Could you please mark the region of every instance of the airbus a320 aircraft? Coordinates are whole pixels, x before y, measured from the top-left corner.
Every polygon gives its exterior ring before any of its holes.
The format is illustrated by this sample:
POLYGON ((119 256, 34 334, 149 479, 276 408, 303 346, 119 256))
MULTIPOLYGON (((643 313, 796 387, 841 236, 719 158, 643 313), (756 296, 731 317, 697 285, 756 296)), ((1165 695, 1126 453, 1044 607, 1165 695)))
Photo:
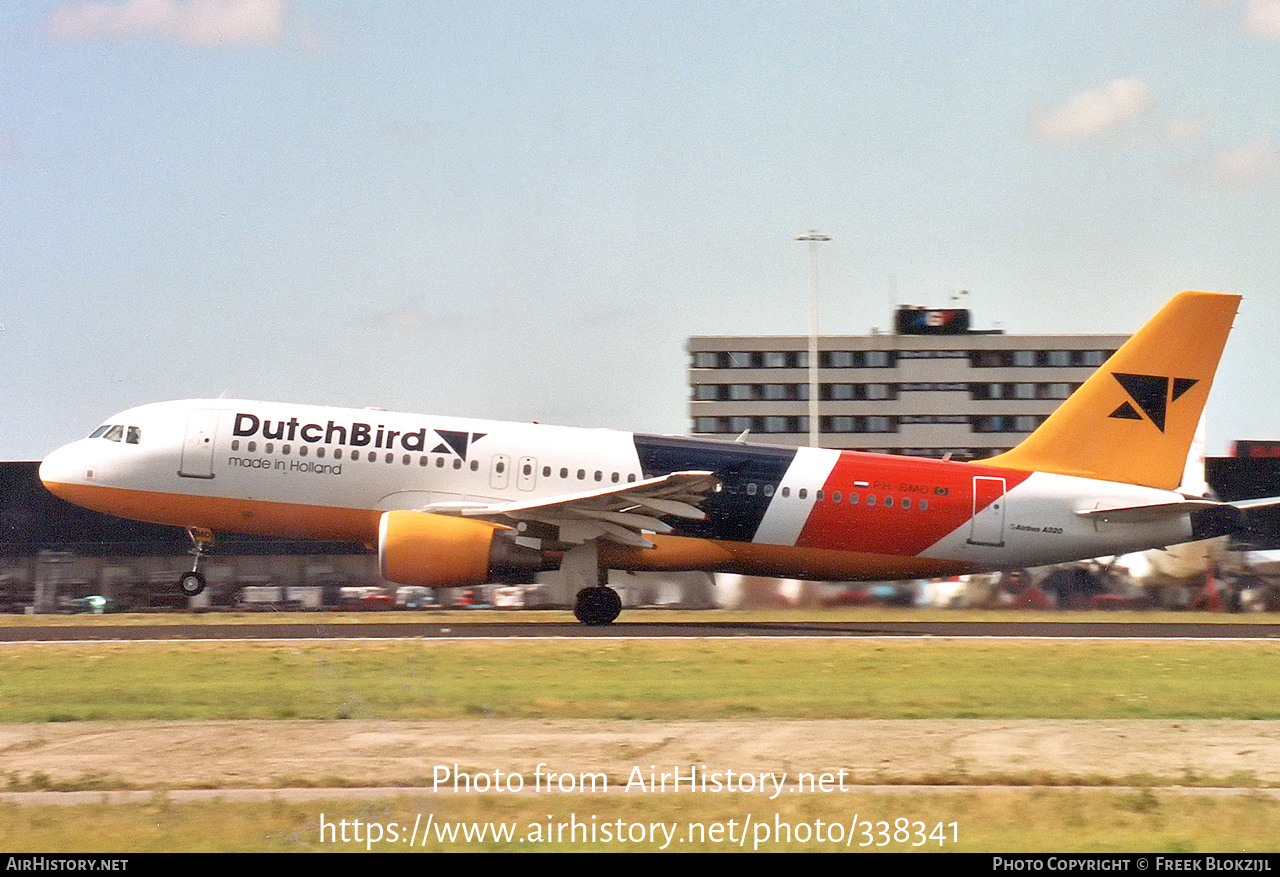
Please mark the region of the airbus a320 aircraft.
POLYGON ((605 584, 607 570, 702 570, 825 580, 893 580, 1042 565, 1166 546, 1219 533, 1239 508, 1175 492, 1240 297, 1187 291, 1175 297, 1021 445, 989 460, 959 462, 821 449, 765 446, 609 431, 238 400, 191 400, 145 405, 117 414, 86 438, 52 452, 39 472, 48 490, 74 503, 122 517, 185 527, 196 543, 195 564, 178 584, 190 596, 204 589, 200 562, 215 530, 361 542, 378 552, 383 578, 396 583, 449 587, 528 580, 538 571, 561 568, 577 591, 575 614, 585 624, 608 624, 621 612, 620 596, 605 584))

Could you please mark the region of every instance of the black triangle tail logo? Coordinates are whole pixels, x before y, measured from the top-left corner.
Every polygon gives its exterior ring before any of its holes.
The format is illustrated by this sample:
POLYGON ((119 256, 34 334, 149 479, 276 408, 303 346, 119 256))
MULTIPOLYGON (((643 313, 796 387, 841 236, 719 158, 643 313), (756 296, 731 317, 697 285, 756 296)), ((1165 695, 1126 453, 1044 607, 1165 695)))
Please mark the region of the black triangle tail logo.
MULTIPOLYGON (((1170 379, 1166 377, 1134 374, 1114 373, 1113 377, 1120 383, 1132 400, 1160 431, 1164 431, 1165 420, 1170 379)), ((1120 408, 1110 416, 1131 419, 1127 414, 1120 414, 1120 408)))
POLYGON ((1114 377, 1122 386, 1138 409, 1126 401, 1108 416, 1117 419, 1142 420, 1138 408, 1162 433, 1165 429, 1167 406, 1177 400, 1198 383, 1199 379, 1183 378, 1172 378, 1151 375, 1112 373, 1114 377))

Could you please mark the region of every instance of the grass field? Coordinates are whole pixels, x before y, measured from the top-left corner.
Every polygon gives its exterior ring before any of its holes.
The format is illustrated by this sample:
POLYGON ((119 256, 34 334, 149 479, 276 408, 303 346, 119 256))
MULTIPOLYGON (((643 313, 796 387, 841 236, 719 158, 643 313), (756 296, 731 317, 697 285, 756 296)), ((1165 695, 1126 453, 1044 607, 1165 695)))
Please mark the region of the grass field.
MULTIPOLYGON (((1130 640, 1023 641, 904 639, 758 640, 611 640, 567 639, 484 642, 454 640, 19 644, 0 647, 0 723, 262 720, 431 720, 467 717, 644 722, 806 719, 1175 720, 1280 720, 1280 643, 1130 640)), ((865 789, 842 795, 667 794, 638 796, 464 795, 443 799, 389 795, 375 802, 174 803, 161 790, 146 804, 0 805, 0 848, 11 850, 223 850, 366 849, 367 843, 321 843, 319 817, 406 826, 416 819, 511 823, 527 841, 430 842, 423 849, 659 849, 660 842, 545 841, 561 823, 708 824, 805 824, 806 839, 768 837, 762 849, 1217 851, 1275 849, 1280 805, 1267 789, 1188 793, 1158 780, 1125 789, 1068 787, 1049 775, 1032 786, 889 792, 865 789), (935 831, 942 841, 897 841, 899 818, 935 831), (818 822, 841 824, 842 843, 812 835, 818 822)), ((689 838, 671 849, 751 849, 755 834, 740 847, 721 840, 689 838)), ((450 623, 496 619, 488 613, 457 613, 450 623)), ((121 623, 122 615, 56 623, 121 623)), ((12 788, 39 786, 28 777, 8 777, 12 788)), ((374 849, 403 849, 384 838, 374 849)), ((398 616, 380 614, 355 618, 382 621, 398 616)), ((1133 778, 1098 778, 1099 785, 1133 778)))
POLYGON ((167 719, 423 719, 465 716, 645 719, 776 717, 890 718, 1215 718, 1280 719, 1280 644, 1267 641, 1027 641, 874 639, 847 640, 644 640, 378 641, 95 643, 7 646, 0 681, 0 722, 167 719))

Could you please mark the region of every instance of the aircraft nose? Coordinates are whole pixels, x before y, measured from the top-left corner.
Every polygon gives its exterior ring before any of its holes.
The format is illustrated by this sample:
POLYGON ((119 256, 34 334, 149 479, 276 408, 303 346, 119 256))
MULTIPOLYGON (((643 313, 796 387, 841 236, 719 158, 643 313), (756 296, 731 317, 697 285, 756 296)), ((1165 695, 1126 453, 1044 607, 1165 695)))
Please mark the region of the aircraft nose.
POLYGON ((65 485, 83 483, 86 477, 86 471, 83 460, 76 443, 59 448, 47 455, 40 465, 38 474, 40 479, 48 490, 56 495, 60 495, 60 489, 65 485))

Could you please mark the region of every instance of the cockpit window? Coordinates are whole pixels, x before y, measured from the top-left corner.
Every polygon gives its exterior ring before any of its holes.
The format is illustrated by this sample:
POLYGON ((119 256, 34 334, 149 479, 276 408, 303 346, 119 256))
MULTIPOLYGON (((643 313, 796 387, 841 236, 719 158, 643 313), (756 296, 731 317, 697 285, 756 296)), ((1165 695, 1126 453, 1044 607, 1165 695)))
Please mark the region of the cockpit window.
POLYGON ((139 444, 141 440, 141 429, 136 426, 128 426, 108 424, 99 427, 88 438, 104 438, 111 441, 118 442, 124 441, 129 444, 139 444))

